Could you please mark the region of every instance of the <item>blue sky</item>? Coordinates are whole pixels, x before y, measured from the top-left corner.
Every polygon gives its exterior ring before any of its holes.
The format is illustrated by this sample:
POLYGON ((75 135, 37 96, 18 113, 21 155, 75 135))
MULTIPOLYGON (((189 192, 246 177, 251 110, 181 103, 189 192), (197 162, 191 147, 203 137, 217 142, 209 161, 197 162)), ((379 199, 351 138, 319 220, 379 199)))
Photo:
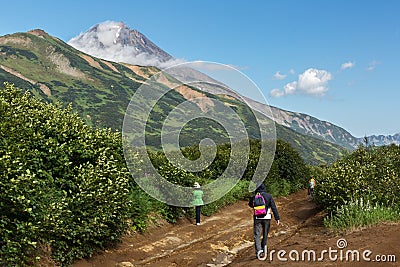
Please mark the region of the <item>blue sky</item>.
POLYGON ((109 1, 24 1, 14 0, 2 5, 2 13, 0 17, 0 35, 40 28, 66 42, 98 23, 110 20, 123 22, 128 26, 141 32, 161 48, 175 57, 189 61, 200 60, 216 62, 235 66, 257 84, 269 104, 288 110, 305 113, 330 122, 344 128, 357 137, 374 134, 392 134, 400 132, 399 104, 400 94, 398 79, 400 70, 400 1, 393 0, 377 1, 336 0, 332 1, 311 0, 273 1, 109 1))

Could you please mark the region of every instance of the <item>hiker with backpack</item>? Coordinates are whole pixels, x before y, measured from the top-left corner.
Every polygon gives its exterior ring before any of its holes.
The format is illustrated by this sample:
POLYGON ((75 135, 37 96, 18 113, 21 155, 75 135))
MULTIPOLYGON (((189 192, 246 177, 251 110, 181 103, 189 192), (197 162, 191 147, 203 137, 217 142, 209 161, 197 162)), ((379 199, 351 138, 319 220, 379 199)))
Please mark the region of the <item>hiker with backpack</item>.
POLYGON ((250 198, 248 205, 253 208, 254 232, 254 237, 256 257, 261 260, 265 260, 267 255, 267 251, 266 247, 267 243, 268 235, 270 229, 271 213, 271 209, 278 226, 280 223, 280 219, 279 214, 272 196, 268 193, 264 184, 260 184, 255 191, 255 195, 250 198), (262 242, 259 241, 262 236, 262 242))
POLYGON ((316 184, 316 180, 313 178, 311 178, 308 184, 308 194, 311 200, 313 199, 314 195, 314 189, 316 184))

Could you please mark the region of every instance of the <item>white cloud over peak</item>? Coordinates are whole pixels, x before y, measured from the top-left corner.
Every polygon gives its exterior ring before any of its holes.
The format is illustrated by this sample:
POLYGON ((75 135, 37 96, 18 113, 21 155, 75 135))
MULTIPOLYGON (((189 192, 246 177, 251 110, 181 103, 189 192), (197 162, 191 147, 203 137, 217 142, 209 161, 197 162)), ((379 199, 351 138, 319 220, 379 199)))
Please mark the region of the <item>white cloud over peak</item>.
POLYGON ((279 71, 278 71, 273 75, 274 79, 281 80, 285 79, 287 76, 287 75, 279 73, 281 72, 279 71))
POLYGON ((298 76, 298 80, 289 83, 284 86, 283 90, 278 89, 274 89, 270 91, 270 97, 280 97, 288 95, 299 94, 320 97, 325 95, 329 89, 328 86, 328 82, 333 78, 332 74, 325 70, 321 70, 312 68, 311 67, 298 76))
POLYGON ((88 31, 77 36, 71 39, 68 43, 75 48, 95 57, 111 61, 128 63, 133 65, 156 66, 161 68, 165 68, 177 64, 185 62, 181 59, 162 60, 155 55, 140 51, 135 46, 122 44, 116 41, 119 38, 128 38, 130 29, 121 22, 106 21, 99 24, 96 31, 88 31))
POLYGON ((353 62, 346 62, 341 65, 341 70, 349 69, 354 67, 355 65, 355 63, 353 62))

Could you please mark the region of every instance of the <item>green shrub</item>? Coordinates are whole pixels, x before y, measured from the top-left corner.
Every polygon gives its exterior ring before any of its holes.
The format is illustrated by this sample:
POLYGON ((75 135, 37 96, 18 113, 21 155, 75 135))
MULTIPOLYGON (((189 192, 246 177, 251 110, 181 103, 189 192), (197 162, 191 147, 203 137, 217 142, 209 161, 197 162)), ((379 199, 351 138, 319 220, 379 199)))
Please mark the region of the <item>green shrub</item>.
POLYGON ((317 185, 315 191, 315 198, 318 204, 325 208, 330 212, 343 205, 352 199, 358 199, 366 195, 370 196, 373 203, 400 203, 400 147, 395 145, 390 146, 376 147, 360 147, 354 152, 335 162, 332 166, 325 168, 321 177, 317 178, 317 185))
POLYGON ((268 180, 264 181, 264 183, 266 186, 267 190, 271 195, 275 197, 280 196, 286 196, 293 192, 295 192, 295 185, 293 185, 289 182, 283 179, 281 180, 268 180))
POLYGON ((248 187, 250 182, 248 181, 242 180, 237 183, 226 195, 216 201, 203 206, 201 210, 202 214, 209 216, 226 206, 236 203, 238 200, 245 199, 249 196, 248 187))
POLYGON ((49 246, 54 260, 61 265, 69 265, 73 259, 91 255, 95 251, 115 242, 125 230, 128 224, 130 200, 129 195, 129 173, 124 164, 120 134, 107 130, 95 130, 85 125, 76 113, 71 113, 71 107, 63 110, 59 105, 45 104, 32 97, 28 93, 22 94, 10 84, 5 84, 5 88, 0 91, 0 177, 0 246, 0 266, 22 266, 33 258, 38 255, 38 244, 49 246))
POLYGON ((129 198, 131 204, 129 207, 129 216, 132 222, 132 230, 142 232, 147 228, 150 217, 152 213, 154 215, 156 205, 154 200, 146 193, 142 190, 136 186, 132 186, 129 198))
POLYGON ((158 202, 158 206, 157 210, 167 222, 172 223, 176 223, 178 219, 185 216, 187 208, 178 207, 174 206, 171 206, 161 202, 158 202))

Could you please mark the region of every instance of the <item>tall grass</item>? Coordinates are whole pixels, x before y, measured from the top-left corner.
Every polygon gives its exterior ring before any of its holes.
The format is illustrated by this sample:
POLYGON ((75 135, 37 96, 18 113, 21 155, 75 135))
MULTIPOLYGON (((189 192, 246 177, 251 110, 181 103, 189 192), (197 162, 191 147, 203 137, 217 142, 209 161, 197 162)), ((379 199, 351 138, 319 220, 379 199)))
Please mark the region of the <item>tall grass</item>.
POLYGON ((324 225, 328 228, 336 232, 343 231, 348 231, 384 222, 391 222, 400 221, 400 209, 397 207, 388 205, 384 205, 377 203, 373 204, 368 200, 362 199, 352 200, 345 204, 337 208, 335 212, 332 212, 330 216, 326 217, 324 220, 324 225))

